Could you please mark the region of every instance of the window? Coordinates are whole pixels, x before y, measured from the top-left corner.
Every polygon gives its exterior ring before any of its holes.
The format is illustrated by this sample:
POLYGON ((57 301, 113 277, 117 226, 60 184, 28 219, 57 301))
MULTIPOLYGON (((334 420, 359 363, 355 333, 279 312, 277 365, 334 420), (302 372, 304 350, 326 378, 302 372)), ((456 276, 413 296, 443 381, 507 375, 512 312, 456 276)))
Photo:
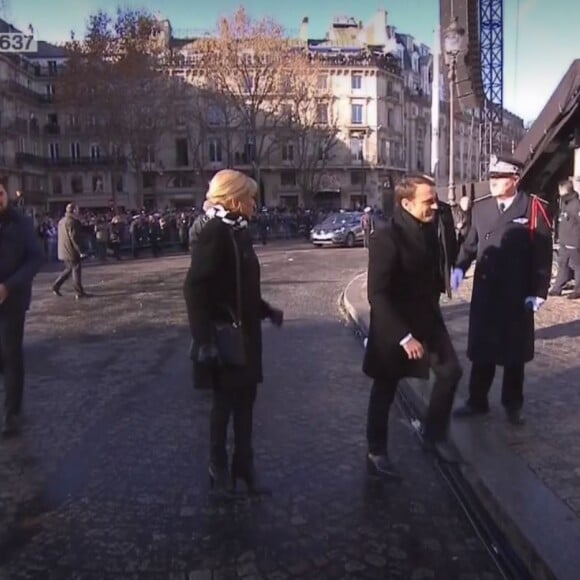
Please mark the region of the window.
POLYGON ((179 138, 175 140, 176 154, 176 166, 181 167, 188 166, 189 162, 188 157, 188 142, 186 138, 179 138))
POLYGON ((351 89, 354 90, 361 90, 362 88, 362 75, 359 73, 353 73, 351 77, 351 89))
POLYGON ((222 110, 218 107, 214 105, 211 105, 208 110, 208 124, 211 126, 218 126, 222 124, 224 115, 222 110))
POLYGON ((318 160, 320 161, 327 160, 328 158, 328 151, 329 147, 328 147, 327 143, 323 143, 319 145, 318 150, 318 160))
POLYGON ((363 124, 363 104, 351 104, 351 124, 363 124))
POLYGON ((52 192, 55 195, 62 195, 63 191, 63 187, 62 180, 61 176, 57 175, 53 175, 51 180, 51 184, 52 192))
POLYGON ((281 179, 281 185, 284 186, 295 186, 296 184, 296 172, 294 171, 282 171, 280 175, 281 179))
POLYGON ((145 151, 144 158, 146 163, 150 164, 155 163, 155 151, 153 147, 149 145, 150 146, 146 146, 145 151))
POLYGON ((78 142, 72 142, 70 146, 71 156, 72 159, 76 160, 80 159, 80 143, 78 142))
POLYGON ((350 139, 350 144, 351 156, 352 160, 363 160, 363 140, 357 137, 350 139))
POLYGON ((289 141, 288 141, 283 144, 282 149, 282 160, 285 161, 294 161, 294 146, 293 142, 289 141))
POLYGON ((98 144, 91 144, 90 153, 91 159, 94 160, 98 160, 100 157, 100 148, 98 144))
POLYGON ((59 143, 50 143, 49 146, 49 156, 51 160, 58 160, 60 156, 59 153, 59 143))
POLYGON ((366 174, 364 171, 360 170, 354 170, 356 171, 351 171, 350 174, 351 185, 365 185, 366 181, 366 174))
POLYGON ((317 88, 321 90, 324 90, 328 88, 328 75, 324 74, 320 74, 317 78, 317 88))
POLYGON ((220 140, 216 139, 209 140, 209 161, 212 163, 222 163, 222 144, 220 140))
POLYGON ((390 158, 390 142, 385 139, 382 139, 380 143, 380 154, 381 160, 383 164, 387 164, 390 158))
POLYGON ((115 174, 113 178, 114 185, 115 189, 115 192, 120 193, 122 193, 124 188, 123 178, 123 174, 115 174))
POLYGON ((143 175, 143 188, 146 189, 150 189, 154 187, 155 185, 155 173, 151 172, 145 172, 143 175))
POLYGON ((317 105, 316 116, 317 122, 321 124, 327 125, 328 123, 328 105, 324 103, 322 103, 317 105))
POLYGON ((18 137, 17 145, 17 149, 18 153, 25 153, 25 142, 24 137, 18 137))
POLYGON ((94 193, 102 193, 104 189, 103 180, 103 179, 101 175, 93 175, 92 180, 92 189, 94 193))
POLYGON ((45 88, 46 90, 46 95, 50 97, 54 96, 54 86, 51 84, 47 84, 45 88))
POLYGON ((71 189, 73 194, 79 194, 83 193, 83 181, 82 176, 80 176, 76 175, 71 178, 71 189))
POLYGON ((78 127, 80 124, 78 115, 74 114, 69 114, 68 121, 69 126, 72 127, 78 127))
POLYGON ((51 76, 56 74, 57 72, 57 62, 53 60, 49 61, 48 62, 48 71, 51 76))
POLYGON ((254 87, 254 77, 250 75, 245 79, 246 91, 246 92, 250 93, 253 91, 254 87))
POLYGON ((293 114, 293 109, 291 104, 281 104, 281 115, 283 119, 289 122, 291 122, 293 114))
POLYGON ((393 96, 393 83, 392 81, 388 81, 387 84, 387 91, 386 89, 387 96, 393 96))
POLYGON ((393 109, 388 109, 387 114, 387 125, 390 129, 395 127, 395 113, 393 109))

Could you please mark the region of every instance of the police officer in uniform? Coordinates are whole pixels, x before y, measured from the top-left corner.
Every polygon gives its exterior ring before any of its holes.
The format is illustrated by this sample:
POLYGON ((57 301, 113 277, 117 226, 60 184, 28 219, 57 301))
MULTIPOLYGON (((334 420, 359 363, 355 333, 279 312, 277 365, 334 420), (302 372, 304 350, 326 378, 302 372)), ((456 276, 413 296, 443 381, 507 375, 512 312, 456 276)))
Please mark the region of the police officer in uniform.
POLYGON ((558 276, 549 294, 553 296, 560 296, 564 287, 569 279, 570 269, 573 273, 575 285, 572 293, 568 295, 568 299, 580 299, 580 198, 574 188, 571 180, 563 180, 559 185, 560 202, 559 221, 559 237, 560 247, 558 255, 558 276))
POLYGON ((503 366, 502 403, 511 424, 520 426, 524 422, 521 412, 523 401, 524 365, 534 358, 534 313, 538 311, 547 296, 551 275, 552 253, 551 225, 539 198, 527 195, 518 189, 521 164, 513 158, 492 156, 490 167, 490 196, 475 203, 472 210, 472 225, 459 253, 455 268, 452 273, 452 288, 457 289, 470 265, 476 260, 469 321, 468 356, 472 362, 468 401, 454 413, 458 417, 468 417, 489 412, 488 394, 495 375, 496 366, 503 366))

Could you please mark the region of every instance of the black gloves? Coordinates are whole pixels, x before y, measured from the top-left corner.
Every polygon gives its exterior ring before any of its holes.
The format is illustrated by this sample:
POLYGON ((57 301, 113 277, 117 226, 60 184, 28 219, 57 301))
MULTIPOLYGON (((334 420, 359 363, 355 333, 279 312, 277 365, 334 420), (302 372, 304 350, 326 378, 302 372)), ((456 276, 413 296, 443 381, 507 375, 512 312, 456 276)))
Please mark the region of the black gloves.
POLYGON ((284 314, 282 310, 275 308, 271 308, 270 312, 269 317, 273 325, 277 327, 281 327, 283 323, 284 319, 284 314))

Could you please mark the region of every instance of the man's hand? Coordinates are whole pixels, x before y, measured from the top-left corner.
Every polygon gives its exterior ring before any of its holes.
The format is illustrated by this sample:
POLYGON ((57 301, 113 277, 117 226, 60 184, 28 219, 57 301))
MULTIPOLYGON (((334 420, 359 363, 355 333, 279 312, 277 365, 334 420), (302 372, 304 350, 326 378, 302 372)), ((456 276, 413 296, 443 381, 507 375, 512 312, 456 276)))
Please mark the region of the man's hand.
POLYGON ((538 312, 540 308, 541 308, 545 301, 546 300, 540 297, 527 297, 525 300, 525 305, 526 307, 534 312, 538 312))
POLYGON ((424 349, 421 343, 412 337, 409 341, 404 344, 402 348, 404 349, 407 355, 410 360, 417 360, 421 359, 424 355, 424 349))
POLYGON ((0 284, 0 304, 4 303, 4 302, 7 298, 9 294, 9 291, 5 284, 0 284))

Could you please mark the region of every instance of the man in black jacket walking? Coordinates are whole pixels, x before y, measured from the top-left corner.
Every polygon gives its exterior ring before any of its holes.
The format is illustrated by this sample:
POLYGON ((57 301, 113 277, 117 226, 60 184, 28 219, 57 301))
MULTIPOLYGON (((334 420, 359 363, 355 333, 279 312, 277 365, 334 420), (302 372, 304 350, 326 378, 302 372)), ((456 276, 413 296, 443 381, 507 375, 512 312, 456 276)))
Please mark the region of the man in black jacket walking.
POLYGON ((564 179, 559 185, 560 202, 558 238, 560 245, 558 256, 558 275, 553 287, 548 294, 552 296, 560 296, 564 287, 568 281, 570 270, 573 272, 575 285, 572 293, 568 295, 568 299, 580 299, 580 199, 578 194, 574 189, 572 181, 564 179))
POLYGON ((397 384, 401 378, 413 376, 427 378, 429 367, 433 369, 436 378, 422 433, 427 446, 436 447, 448 458, 449 454, 441 444, 445 441, 455 392, 462 373, 456 353, 444 323, 439 304, 440 295, 446 288, 441 266, 442 254, 448 254, 442 247, 445 236, 439 235, 436 220, 438 204, 433 180, 425 175, 405 177, 396 187, 396 200, 392 219, 378 223, 370 238, 368 278, 368 297, 370 305, 370 328, 363 369, 368 376, 374 379, 369 403, 367 423, 368 458, 367 462, 369 473, 386 477, 399 477, 389 459, 387 449, 388 413, 395 396, 397 384))
POLYGON ((30 304, 32 282, 44 259, 42 250, 30 220, 10 205, 8 194, 5 188, 0 183, 0 372, 4 374, 5 400, 2 433, 5 437, 15 434, 19 431, 23 395, 24 375, 23 342, 25 316, 30 304))

